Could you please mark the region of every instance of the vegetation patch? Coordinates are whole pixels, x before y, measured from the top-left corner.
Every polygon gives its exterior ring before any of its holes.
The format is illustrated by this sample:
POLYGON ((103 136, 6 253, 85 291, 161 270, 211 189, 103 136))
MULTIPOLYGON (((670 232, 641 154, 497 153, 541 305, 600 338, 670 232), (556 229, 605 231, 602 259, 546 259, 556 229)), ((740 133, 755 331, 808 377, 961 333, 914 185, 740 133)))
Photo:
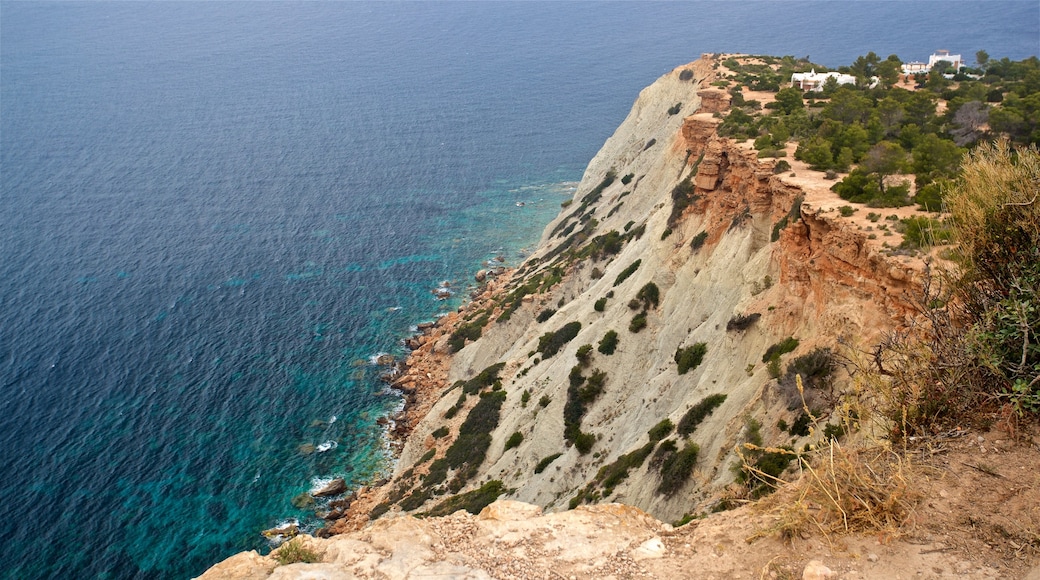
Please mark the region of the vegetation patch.
POLYGON ((788 337, 779 342, 772 345, 768 348, 762 358, 762 363, 768 363, 770 360, 777 359, 784 354, 789 353, 796 349, 799 344, 798 340, 792 337, 788 337))
POLYGON ((543 472, 546 468, 558 458, 563 454, 561 453, 557 453, 546 457, 539 461, 534 470, 534 474, 539 474, 543 472))
POLYGON ((618 333, 610 329, 598 343, 597 350, 601 353, 608 356, 614 353, 619 342, 618 333))
POLYGON ((428 512, 427 516, 444 516, 449 515, 461 509, 476 515, 505 492, 506 488, 501 480, 493 480, 484 484, 478 489, 452 497, 440 503, 428 512))
POLYGON ((509 450, 519 446, 523 440, 523 435, 519 432, 514 432, 507 440, 504 447, 504 450, 509 450))
POLYGON ((549 308, 541 311, 537 315, 535 320, 539 323, 543 323, 550 319, 553 315, 557 312, 556 309, 549 308))
POLYGON ((677 427, 677 431, 681 436, 686 437, 693 433, 699 424, 705 419, 719 406, 726 400, 727 396, 726 394, 719 393, 710 395, 689 409, 681 419, 677 427))
POLYGON ((637 259, 631 264, 622 271, 616 278, 613 284, 615 287, 621 284, 629 277, 640 267, 641 263, 641 259, 637 259))
POLYGON ((684 374, 700 365, 707 350, 707 343, 700 342, 684 348, 678 347, 674 357, 677 366, 679 376, 684 374))
POLYGON ((667 226, 673 229, 677 227, 679 220, 687 208, 701 198, 695 192, 695 187, 693 179, 703 158, 703 152, 698 158, 691 168, 690 173, 672 189, 671 195, 673 206, 667 222, 667 226))
POLYGON ((657 285, 653 282, 649 282, 640 289, 636 295, 636 299, 642 303, 644 309, 651 309, 655 308, 659 305, 660 295, 660 291, 657 285))
POLYGON ((635 315, 631 321, 630 320, 629 331, 633 333, 637 333, 647 326, 647 315, 645 311, 643 311, 635 315))
POLYGON ((682 450, 665 454, 661 459, 661 480, 656 491, 663 495, 670 497, 680 490, 688 480, 694 469, 699 452, 699 446, 691 442, 687 442, 682 450))
POLYGON ((279 547, 274 555, 279 565, 287 565, 297 563, 316 563, 321 562, 321 558, 318 553, 304 546, 302 538, 293 538, 293 539, 279 547))
POLYGON ((706 231, 702 231, 691 239, 690 248, 695 251, 700 249, 704 244, 708 237, 708 233, 706 231))
POLYGON ((661 440, 668 436, 675 428, 674 424, 667 418, 661 421, 648 431, 648 436, 651 442, 656 442, 661 440))
POLYGON ((566 324, 556 331, 543 334, 540 338, 536 351, 543 354, 543 360, 553 356, 565 345, 576 337, 582 326, 580 322, 575 321, 566 324))
POLYGON ((587 378, 581 375, 581 366, 575 366, 571 371, 567 393, 567 400, 564 406, 564 438, 576 446, 581 454, 588 453, 595 441, 594 435, 581 432, 581 422, 589 407, 603 391, 607 376, 604 371, 596 370, 587 378))
POLYGON ((631 470, 640 468, 655 447, 656 442, 650 442, 636 450, 621 456, 613 462, 600 468, 595 478, 570 501, 569 507, 573 509, 583 502, 590 502, 612 494, 615 487, 627 478, 631 470), (597 486, 603 489, 602 495, 596 491, 597 486))
POLYGON ((476 320, 461 325, 453 331, 449 338, 448 344, 452 352, 457 352, 463 348, 467 341, 476 341, 481 337, 483 328, 489 321, 489 316, 486 314, 476 320))
POLYGON ((754 324, 761 317, 761 313, 752 313, 744 315, 735 315, 728 321, 726 329, 728 331, 741 331, 745 330, 754 324))

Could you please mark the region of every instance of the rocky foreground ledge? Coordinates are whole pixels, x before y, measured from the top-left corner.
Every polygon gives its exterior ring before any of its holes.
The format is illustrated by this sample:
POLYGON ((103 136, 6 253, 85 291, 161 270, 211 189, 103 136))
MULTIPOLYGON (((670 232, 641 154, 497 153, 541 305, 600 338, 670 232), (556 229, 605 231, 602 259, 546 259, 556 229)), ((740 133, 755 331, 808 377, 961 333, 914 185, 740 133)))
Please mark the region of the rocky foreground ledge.
MULTIPOLYGON (((786 543, 774 536, 763 536, 760 531, 776 524, 772 516, 745 507, 678 528, 662 523, 636 508, 619 504, 592 505, 561 513, 543 514, 539 506, 504 500, 493 503, 476 516, 460 511, 447 517, 420 519, 408 516, 384 517, 365 529, 325 539, 302 536, 294 541, 321 561, 278 565, 278 550, 265 558, 254 551, 235 555, 208 570, 199 580, 250 579, 476 579, 681 578, 716 579, 747 578, 859 579, 938 578, 1006 578, 1008 573, 948 552, 949 547, 938 540, 885 545, 875 536, 844 537, 833 546, 824 538, 796 538, 786 543)), ((1030 580, 1040 580, 1040 568, 1025 576, 1030 580)))

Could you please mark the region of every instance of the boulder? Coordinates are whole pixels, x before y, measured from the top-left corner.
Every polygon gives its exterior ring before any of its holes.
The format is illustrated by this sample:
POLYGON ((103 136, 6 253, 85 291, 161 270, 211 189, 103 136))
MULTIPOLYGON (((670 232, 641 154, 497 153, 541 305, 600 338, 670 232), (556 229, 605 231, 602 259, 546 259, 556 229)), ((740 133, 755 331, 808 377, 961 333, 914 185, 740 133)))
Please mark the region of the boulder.
POLYGON ((344 478, 336 478, 320 490, 313 494, 316 497, 330 497, 342 494, 342 493, 346 492, 347 488, 344 478))

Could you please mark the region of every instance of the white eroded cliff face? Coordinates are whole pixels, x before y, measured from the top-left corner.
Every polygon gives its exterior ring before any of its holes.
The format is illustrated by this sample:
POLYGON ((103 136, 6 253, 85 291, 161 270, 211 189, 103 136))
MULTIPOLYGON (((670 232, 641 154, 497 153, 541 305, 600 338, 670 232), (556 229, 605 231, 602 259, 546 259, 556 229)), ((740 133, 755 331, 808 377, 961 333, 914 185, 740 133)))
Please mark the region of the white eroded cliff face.
MULTIPOLYGON (((559 511, 581 502, 614 501, 636 506, 667 522, 708 506, 703 504, 733 481, 738 447, 746 438, 749 419, 756 419, 765 444, 805 444, 776 428, 779 418, 791 424, 800 412, 774 381, 762 359, 767 348, 789 336, 801 342, 782 362, 820 347, 836 348, 839 335, 862 341, 898 324, 907 311, 913 267, 888 262, 863 235, 820 208, 817 197, 773 174, 773 160, 759 160, 754 151, 716 136, 714 113, 728 107, 728 94, 709 85, 717 75, 716 59, 704 58, 666 74, 640 94, 627 118, 592 160, 570 205, 547 227, 539 248, 514 274, 510 288, 530 287, 463 314, 473 321, 488 316, 482 335, 455 354, 444 394, 406 443, 394 480, 410 476, 418 487, 433 458, 443 458, 461 423, 470 402, 458 405, 462 388, 450 386, 498 363, 505 397, 484 461, 460 489, 458 482, 447 494, 474 488, 487 481, 502 480, 508 497, 559 511), (647 431, 667 418, 677 426, 690 408, 720 393, 726 397, 690 434, 670 433, 653 446, 647 431), (692 445, 700 448, 691 474, 665 487, 662 463, 675 454, 660 449, 680 450, 692 445), (599 393, 584 391, 578 431, 567 431, 566 415, 573 373, 585 388, 598 373, 599 393), (540 336, 580 322, 580 330, 551 357, 539 352, 540 336), (699 343, 707 346, 701 364, 681 375, 677 369, 676 351, 699 343), (637 451, 644 457, 621 475, 606 481, 620 457, 637 451), (612 330, 619 339, 614 354, 600 353, 597 345, 612 330), (744 330, 726 330, 736 315, 761 315, 744 330), (649 283, 657 287, 656 305, 638 297, 649 283), (644 311, 646 326, 634 333, 629 326, 644 311), (586 453, 573 444, 575 432, 585 436, 586 453), (577 355, 584 344, 593 346, 581 366, 577 355), (430 435, 448 425, 447 437, 430 435), (638 266, 619 283, 619 274, 638 266)), ((442 488, 430 486, 431 492, 417 511, 427 510, 441 499, 442 488)), ((413 484, 401 484, 398 498, 413 484)))

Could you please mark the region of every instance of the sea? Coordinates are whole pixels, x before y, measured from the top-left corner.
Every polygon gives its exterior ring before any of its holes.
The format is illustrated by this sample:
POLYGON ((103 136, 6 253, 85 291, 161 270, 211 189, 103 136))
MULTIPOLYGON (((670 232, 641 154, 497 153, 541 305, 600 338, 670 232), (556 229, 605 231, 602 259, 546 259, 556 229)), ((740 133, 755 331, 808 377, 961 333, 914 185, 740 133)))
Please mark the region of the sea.
POLYGON ((870 51, 920 61, 937 49, 1018 59, 1038 54, 1040 5, 1031 1, 791 2, 0 2, 0 574, 0 578, 189 578, 238 551, 272 549, 261 531, 292 520, 311 533, 322 524, 311 509, 297 509, 291 500, 340 476, 353 488, 378 478, 393 466, 379 421, 402 402, 380 380, 379 354, 406 355, 402 342, 419 324, 459 307, 472 289, 473 273, 498 257, 516 265, 573 192, 586 164, 625 116, 640 90, 666 72, 712 51, 804 56, 833 68, 870 51), (453 294, 443 301, 431 292, 445 281, 453 294))

